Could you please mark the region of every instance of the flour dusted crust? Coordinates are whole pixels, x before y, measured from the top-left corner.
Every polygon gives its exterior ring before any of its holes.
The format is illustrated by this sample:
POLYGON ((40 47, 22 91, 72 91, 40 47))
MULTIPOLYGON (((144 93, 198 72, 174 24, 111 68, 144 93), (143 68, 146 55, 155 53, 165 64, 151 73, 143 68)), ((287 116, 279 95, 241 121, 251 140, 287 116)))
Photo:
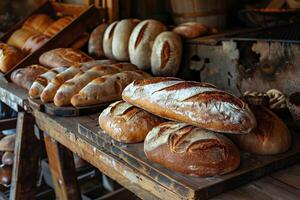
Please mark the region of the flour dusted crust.
POLYGON ((24 54, 18 49, 13 46, 4 43, 0 43, 0 71, 4 72, 5 73, 12 69, 13 67, 21 61, 24 56, 24 54))
POLYGON ((144 141, 145 137, 152 128, 158 125, 164 121, 162 119, 139 108, 127 103, 123 101, 118 101, 112 104, 101 113, 99 117, 99 124, 102 129, 114 139, 120 142, 127 143, 136 143, 144 141))
POLYGON ((98 26, 92 31, 92 32, 89 39, 88 45, 88 49, 89 55, 93 56, 95 58, 104 58, 105 56, 103 48, 103 41, 105 30, 107 29, 108 25, 106 24, 102 24, 98 26))
POLYGON ((222 135, 211 131, 191 126, 183 123, 171 122, 167 122, 159 125, 151 130, 146 137, 144 143, 144 150, 147 158, 151 161, 158 163, 171 170, 185 174, 195 176, 212 176, 224 174, 231 172, 238 168, 240 161, 240 156, 237 148, 229 139, 222 135))
POLYGON ((104 53, 107 58, 114 59, 112 51, 112 42, 115 29, 116 25, 117 25, 118 21, 115 21, 106 28, 103 39, 103 47, 104 53))
POLYGON ((95 79, 88 84, 77 94, 72 97, 71 102, 73 106, 85 106, 97 104, 110 102, 122 99, 122 92, 125 87, 133 81, 146 78, 151 76, 143 71, 124 71, 117 74, 103 76, 95 79))
POLYGON ((263 106, 253 106, 252 109, 255 116, 257 120, 257 128, 252 131, 248 134, 242 135, 233 135, 231 136, 234 142, 242 149, 248 152, 256 154, 265 155, 272 155, 282 153, 286 151, 290 148, 291 142, 291 135, 288 128, 281 119, 276 116, 272 111, 263 106))
POLYGON ((210 130, 218 132, 233 133, 237 134, 248 133, 256 127, 256 120, 248 105, 238 98, 224 91, 218 89, 210 84, 182 80, 175 78, 164 78, 158 77, 145 80, 141 80, 135 81, 126 87, 123 92, 122 96, 125 101, 142 108, 161 117, 183 122, 210 130))
POLYGON ((158 21, 154 20, 144 20, 137 25, 132 32, 131 37, 130 35, 128 50, 129 48, 129 55, 131 63, 135 64, 140 69, 147 70, 145 69, 150 69, 151 65, 151 56, 153 43, 158 34, 159 34, 167 29, 165 25, 158 21))
POLYGON ((179 69, 181 61, 182 51, 182 42, 180 36, 173 32, 167 31, 159 34, 156 38, 154 42, 154 43, 151 56, 151 67, 152 73, 156 76, 167 76, 171 77, 176 75, 179 69))
POLYGON ((49 15, 41 14, 37 14, 29 17, 24 23, 22 27, 24 29, 25 29, 38 32, 38 33, 42 33, 55 21, 48 16, 49 15))

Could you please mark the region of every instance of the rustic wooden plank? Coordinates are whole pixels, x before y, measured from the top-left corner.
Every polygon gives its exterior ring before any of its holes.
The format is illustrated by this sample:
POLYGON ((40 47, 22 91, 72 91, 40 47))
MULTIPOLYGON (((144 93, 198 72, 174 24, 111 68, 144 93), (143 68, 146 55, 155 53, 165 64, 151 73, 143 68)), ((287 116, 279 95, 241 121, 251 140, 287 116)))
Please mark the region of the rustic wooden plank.
POLYGON ((17 118, 10 118, 12 119, 8 119, 0 120, 0 131, 12 129, 15 129, 16 127, 17 122, 17 118))
POLYGON ((300 164, 297 164, 287 169, 279 171, 271 175, 271 176, 279 181, 280 181, 290 186, 298 189, 299 191, 300 189, 300 164))
POLYGON ((35 194, 36 190, 36 181, 38 170, 38 162, 40 154, 40 143, 37 139, 34 133, 34 117, 31 115, 23 112, 19 112, 18 115, 16 138, 14 153, 15 153, 13 169, 11 187, 10 195, 10 199, 21 200, 29 200, 34 199, 35 194))
POLYGON ((86 119, 87 116, 82 117, 70 118, 53 117, 36 110, 34 110, 34 115, 39 126, 42 130, 47 132, 54 139, 96 167, 102 172, 118 182, 141 198, 146 199, 155 199, 159 198, 164 199, 183 199, 182 195, 166 188, 159 183, 155 181, 150 177, 142 174, 138 171, 127 164, 117 157, 107 152, 107 150, 99 147, 94 143, 87 142, 86 138, 79 135, 78 136, 77 127, 73 125, 76 124, 82 119, 86 119))
POLYGON ((45 133, 44 138, 50 168, 51 172, 55 189, 56 197, 59 199, 63 199, 67 200, 68 199, 73 200, 81 199, 79 188, 77 181, 76 173, 73 156, 73 153, 63 146, 55 141, 49 136, 45 133))

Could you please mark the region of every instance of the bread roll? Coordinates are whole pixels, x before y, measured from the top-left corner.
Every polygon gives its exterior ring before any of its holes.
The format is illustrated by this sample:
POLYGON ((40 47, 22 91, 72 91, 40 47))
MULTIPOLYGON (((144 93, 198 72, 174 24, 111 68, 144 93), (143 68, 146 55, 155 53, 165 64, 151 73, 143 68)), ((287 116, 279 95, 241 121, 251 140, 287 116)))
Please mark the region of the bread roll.
POLYGON ((44 53, 40 56, 39 61, 43 66, 51 67, 52 68, 66 66, 70 66, 85 62, 90 61, 93 59, 81 51, 70 48, 57 48, 44 53))
POLYGON ((98 26, 92 31, 92 32, 89 39, 88 46, 88 51, 89 55, 90 55, 95 58, 100 59, 100 58, 104 58, 105 56, 103 48, 103 43, 104 33, 106 29, 109 26, 106 24, 102 24, 98 26))
POLYGON ((33 98, 39 98, 40 96, 40 95, 49 82, 55 77, 55 75, 67 69, 66 67, 57 67, 59 68, 54 68, 39 76, 37 78, 32 85, 29 91, 29 96, 33 98))
POLYGON ((114 59, 113 57, 112 50, 112 41, 114 33, 115 28, 118 22, 119 21, 116 21, 114 22, 108 26, 106 30, 105 31, 103 39, 103 49, 104 53, 107 58, 114 59))
POLYGON ((70 16, 66 16, 66 17, 61 18, 54 22, 45 30, 44 35, 49 36, 47 37, 52 37, 62 30, 73 21, 74 17, 70 16))
POLYGON ((12 173, 12 166, 1 165, 0 168, 0 184, 6 186, 4 187, 9 187, 10 183, 11 185, 12 173))
POLYGON ((129 44, 129 54, 131 63, 135 64, 140 69, 147 70, 145 69, 150 69, 151 65, 151 56, 153 43, 158 34, 159 34, 167 29, 165 25, 164 26, 161 22, 154 20, 145 20, 141 22, 134 28, 134 29, 130 37, 129 44))
POLYGON ((180 36, 173 32, 161 32, 157 37, 154 42, 154 43, 151 56, 151 67, 152 73, 156 76, 167 76, 172 77, 176 75, 179 69, 181 61, 182 51, 182 44, 180 36))
POLYGON ((25 68, 21 68, 13 71, 11 75, 11 78, 12 82, 21 87, 27 90, 29 90, 31 86, 37 77, 44 73, 48 71, 48 69, 40 65, 32 65, 25 68))
POLYGON ((256 154, 265 155, 272 155, 282 153, 286 151, 290 148, 291 142, 291 135, 288 128, 280 118, 279 118, 272 112, 263 106, 257 106, 252 108, 252 109, 257 120, 257 128, 252 131, 248 134, 242 135, 236 135, 232 136, 233 141, 242 149, 248 152, 256 154))
POLYGON ((0 151, 4 151, 13 152, 14 150, 16 135, 14 134, 12 135, 8 135, 4 137, 0 140, 0 151))
POLYGON ((243 134, 248 133, 256 127, 256 120, 248 105, 238 98, 224 91, 220 90, 209 84, 190 81, 186 81, 175 78, 165 78, 158 77, 145 80, 135 81, 126 87, 123 92, 123 99, 130 103, 146 110, 161 117, 174 120, 201 127, 210 130, 218 132, 227 133, 243 134))
POLYGON ((240 156, 237 148, 229 139, 222 135, 211 131, 195 127, 183 123, 167 122, 159 125, 151 130, 145 138, 144 147, 145 154, 148 159, 165 167, 171 170, 185 174, 195 176, 212 176, 225 174, 233 171, 238 168, 240 161, 240 156))
POLYGON ((26 54, 30 54, 37 50, 38 49, 42 46, 48 41, 49 41, 50 38, 44 35, 40 34, 35 34, 37 35, 34 35, 28 38, 22 48, 22 51, 26 53, 26 54))
POLYGON ((0 43, 0 71, 4 72, 5 73, 9 71, 17 64, 22 60, 24 55, 23 54, 20 50, 14 47, 4 43, 0 43))
POLYGON ((73 106, 78 107, 110 102, 122 99, 122 92, 125 87, 133 81, 150 77, 150 75, 144 72, 140 71, 125 71, 116 74, 104 76, 95 79, 88 84, 77 94, 72 97, 71 102, 73 106))
POLYGON ((10 37, 7 42, 7 44, 14 46, 20 49, 22 49, 22 48, 27 40, 27 39, 36 34, 37 33, 26 29, 19 29, 15 31, 10 37))
POLYGON ((84 47, 88 42, 89 38, 89 33, 85 32, 79 36, 79 38, 70 45, 70 48, 76 49, 80 49, 84 47))
POLYGON ((24 23, 22 27, 24 29, 30 30, 33 31, 40 33, 42 33, 55 21, 48 16, 49 15, 41 14, 37 14, 29 17, 24 23))
POLYGON ((101 113, 99 117, 99 124, 102 129, 109 135, 114 139, 120 142, 127 143, 135 143, 144 141, 146 136, 151 129, 163 122, 163 119, 159 118, 141 109, 123 101, 119 101, 112 104, 101 113))
POLYGON ((195 38, 205 34, 209 32, 209 28, 203 24, 196 22, 189 22, 181 24, 173 29, 174 32, 180 35, 184 38, 195 38))
POLYGON ((128 49, 129 39, 132 32, 134 28, 139 22, 139 20, 135 19, 124 19, 117 23, 117 24, 115 28, 112 40, 112 52, 114 59, 121 61, 129 61, 129 54, 128 49))

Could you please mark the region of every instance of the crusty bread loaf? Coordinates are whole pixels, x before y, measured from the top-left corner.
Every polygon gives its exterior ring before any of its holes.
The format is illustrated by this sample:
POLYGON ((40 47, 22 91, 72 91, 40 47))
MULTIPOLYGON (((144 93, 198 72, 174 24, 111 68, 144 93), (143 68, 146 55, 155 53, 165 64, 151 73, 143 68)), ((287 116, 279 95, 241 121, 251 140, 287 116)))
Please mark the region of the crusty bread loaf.
POLYGON ((134 28, 130 37, 128 49, 129 49, 129 54, 131 63, 135 64, 140 69, 147 70, 145 69, 150 69, 151 65, 151 60, 152 46, 154 41, 158 34, 166 30, 167 29, 165 25, 164 26, 161 22, 154 20, 145 20, 141 22, 134 28))
POLYGON ((30 30, 33 31, 40 33, 42 33, 55 21, 48 16, 49 15, 41 14, 37 14, 29 17, 24 23, 22 27, 24 29, 30 30))
POLYGON ((102 24, 98 26, 97 26, 92 32, 89 39, 88 45, 88 49, 89 55, 90 55, 95 58, 99 59, 100 58, 104 58, 105 56, 103 48, 103 43, 104 33, 106 29, 109 26, 106 24, 102 24))
POLYGON ((104 53, 107 58, 114 59, 113 57, 112 50, 112 41, 114 33, 115 28, 118 22, 119 21, 115 21, 106 28, 103 39, 103 49, 104 53))
POLYGON ((29 96, 33 98, 39 98, 40 96, 40 95, 49 82, 55 77, 55 75, 67 69, 66 67, 57 67, 59 68, 54 68, 39 76, 37 78, 32 85, 29 91, 29 96))
POLYGON ((49 37, 52 37, 62 30, 63 29, 69 24, 73 21, 74 17, 72 16, 68 16, 61 18, 52 23, 44 32, 44 36, 45 35, 49 37))
POLYGON ((16 134, 12 134, 14 135, 10 135, 4 136, 5 137, 1 138, 0 143, 0 151, 6 151, 13 152, 14 150, 15 142, 16 138, 16 134))
POLYGON ((168 32, 163 32, 158 35, 155 40, 154 43, 151 56, 151 67, 152 73, 156 76, 163 76, 172 77, 176 75, 179 69, 181 61, 182 51, 182 44, 180 36, 173 32, 166 31, 168 32))
POLYGON ((234 133, 239 134, 244 133, 248 133, 256 127, 256 120, 248 105, 238 98, 224 91, 220 90, 209 84, 182 80, 175 78, 166 78, 158 77, 144 80, 135 81, 126 87, 123 92, 123 99, 128 102, 159 116, 170 119, 183 122, 210 130, 218 132, 234 133))
POLYGON ((127 143, 135 143, 144 141, 146 136, 151 129, 163 122, 163 119, 160 118, 128 103, 123 101, 119 101, 112 104, 101 113, 99 117, 99 124, 102 129, 109 135, 114 139, 120 142, 127 143))
POLYGON ((20 50, 10 45, 4 43, 0 43, 0 71, 4 72, 5 73, 9 71, 10 70, 23 59, 24 55, 20 50))
POLYGON ((10 36, 7 42, 7 44, 11 45, 20 49, 22 49, 22 48, 27 40, 27 39, 36 34, 36 32, 30 30, 24 29, 18 29, 10 36))
POLYGON ((132 32, 134 28, 139 22, 139 20, 135 19, 124 19, 117 23, 117 24, 115 28, 112 40, 112 52, 114 59, 121 61, 129 61, 129 54, 128 49, 129 39, 132 32))
POLYGON ((174 171, 193 176, 212 176, 225 174, 233 171, 238 168, 240 161, 240 155, 237 148, 229 139, 222 135, 211 131, 187 125, 188 124, 173 122, 167 122, 159 125, 151 130, 145 138, 144 147, 145 154, 148 159, 165 167, 174 171))
POLYGON ((116 61, 107 59, 102 59, 104 60, 92 60, 87 62, 81 63, 82 66, 87 68, 88 69, 97 65, 108 65, 116 63, 116 61))
POLYGON ((75 65, 79 63, 87 62, 92 60, 93 59, 81 51, 70 48, 57 48, 44 53, 40 56, 39 61, 43 66, 52 67, 52 68, 56 67, 69 66, 75 65))
POLYGON ((261 106, 252 106, 252 110, 257 120, 257 128, 252 131, 248 134, 240 135, 231 135, 233 140, 241 149, 251 153, 263 155, 272 155, 282 153, 288 150, 291 144, 291 135, 288 128, 280 118, 279 118, 272 112, 265 107, 261 106))
POLYGON ((31 86, 37 77, 44 73, 48 71, 48 69, 40 65, 32 65, 25 68, 20 68, 12 72, 11 77, 12 82, 21 87, 27 90, 29 90, 31 86))
POLYGON ((27 54, 33 53, 35 51, 45 44, 50 38, 44 35, 40 34, 35 34, 37 35, 34 35, 28 38, 22 48, 22 51, 26 53, 27 54))
POLYGON ((116 74, 103 76, 95 79, 88 84, 82 89, 81 89, 79 93, 73 96, 71 100, 72 105, 76 107, 81 106, 85 106, 97 104, 110 102, 122 99, 122 92, 125 87, 133 81, 143 79, 151 76, 143 71, 124 71, 116 74))
POLYGON ((174 32, 180 35, 184 38, 195 38, 205 34, 208 32, 209 32, 209 28, 203 24, 198 22, 187 22, 182 24, 181 24, 173 29, 174 32))

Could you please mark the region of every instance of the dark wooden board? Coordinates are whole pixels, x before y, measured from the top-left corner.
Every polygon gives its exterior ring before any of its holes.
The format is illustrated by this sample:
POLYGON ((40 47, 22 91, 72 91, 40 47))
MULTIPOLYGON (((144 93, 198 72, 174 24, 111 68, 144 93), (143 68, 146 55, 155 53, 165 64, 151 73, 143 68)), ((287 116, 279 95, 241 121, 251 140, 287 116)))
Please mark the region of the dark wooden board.
POLYGON ((253 180, 282 168, 289 166, 300 160, 300 134, 293 134, 293 143, 292 147, 288 152, 274 156, 259 156, 250 154, 245 152, 241 152, 241 165, 239 169, 229 174, 215 177, 202 178, 186 176, 182 174, 171 171, 157 164, 153 163, 146 158, 143 149, 143 143, 133 144, 123 144, 116 141, 111 138, 101 130, 98 125, 98 114, 90 116, 78 124, 78 132, 92 142, 108 150, 112 153, 122 158, 126 162, 137 169, 142 173, 151 177, 158 182, 171 190, 176 191, 186 198, 197 199, 197 198, 204 199, 210 198, 227 190, 232 189, 253 180))

